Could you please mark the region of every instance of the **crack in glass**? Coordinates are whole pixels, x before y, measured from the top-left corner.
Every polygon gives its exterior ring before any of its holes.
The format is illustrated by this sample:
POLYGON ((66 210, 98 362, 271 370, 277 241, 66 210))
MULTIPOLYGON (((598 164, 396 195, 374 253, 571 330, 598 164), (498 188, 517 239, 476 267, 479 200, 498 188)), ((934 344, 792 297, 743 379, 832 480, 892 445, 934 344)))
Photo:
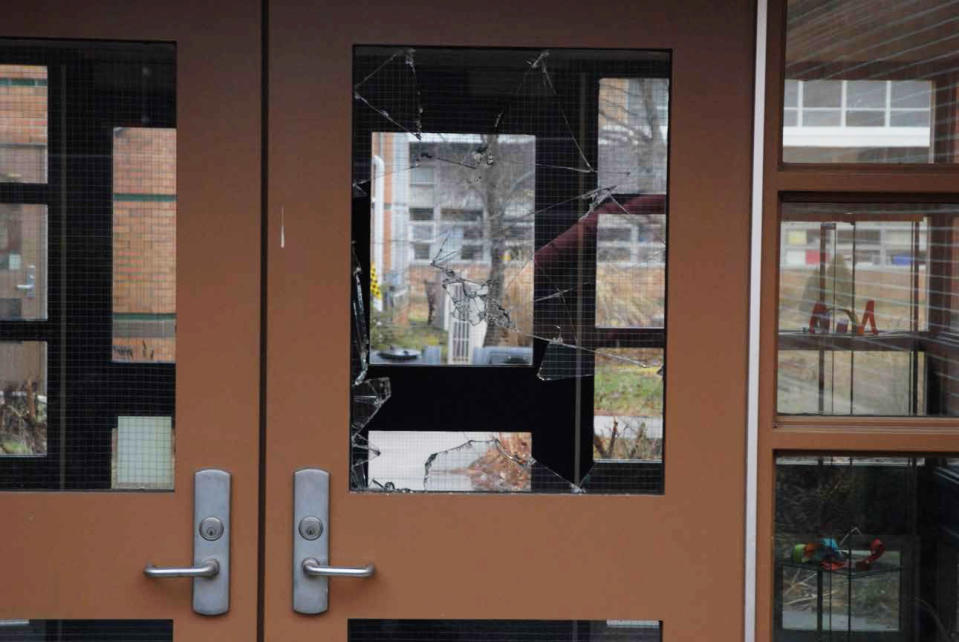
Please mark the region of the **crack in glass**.
MULTIPOLYGON (((668 80, 661 78, 604 78, 600 81, 598 159, 592 161, 581 139, 584 125, 572 121, 550 69, 552 51, 542 50, 526 58, 524 67, 496 82, 513 87, 504 104, 490 112, 492 121, 467 125, 474 133, 424 131, 424 113, 439 99, 422 88, 417 48, 374 48, 383 59, 353 86, 354 100, 398 130, 374 134, 374 159, 368 179, 362 176, 352 182, 354 196, 370 197, 373 225, 369 283, 365 288, 359 261, 354 254, 354 328, 352 445, 354 488, 389 491, 416 490, 367 476, 368 463, 385 453, 367 437, 366 426, 390 395, 389 378, 365 380, 369 365, 534 365, 534 342, 544 343, 536 376, 544 383, 595 376, 602 366, 628 371, 642 384, 638 404, 646 415, 610 414, 598 419, 593 438, 595 458, 662 460, 663 340, 665 308, 666 131, 668 115, 668 80), (532 112, 548 125, 549 136, 571 149, 565 157, 537 158, 537 136, 516 133, 532 112), (580 187, 555 202, 538 202, 538 170, 580 187), (625 289, 639 273, 647 281, 641 302, 622 312, 625 289), (384 269, 386 257, 407 256, 409 277, 399 284, 384 269), (408 229, 386 231, 386 208, 409 207, 408 229), (640 328, 656 332, 622 341, 623 332, 640 328), (415 328, 407 319, 419 315, 415 328)), ((556 478, 566 492, 586 492, 594 475, 587 474, 577 483, 563 479, 527 454, 516 454, 495 430, 485 439, 465 438, 459 444, 429 453, 423 463, 423 490, 448 491, 438 479, 454 470, 481 481, 469 488, 475 492, 524 491, 535 476, 556 478)), ((481 79, 468 89, 481 98, 486 90, 481 79)), ((608 412, 627 413, 633 411, 610 401, 608 412)))

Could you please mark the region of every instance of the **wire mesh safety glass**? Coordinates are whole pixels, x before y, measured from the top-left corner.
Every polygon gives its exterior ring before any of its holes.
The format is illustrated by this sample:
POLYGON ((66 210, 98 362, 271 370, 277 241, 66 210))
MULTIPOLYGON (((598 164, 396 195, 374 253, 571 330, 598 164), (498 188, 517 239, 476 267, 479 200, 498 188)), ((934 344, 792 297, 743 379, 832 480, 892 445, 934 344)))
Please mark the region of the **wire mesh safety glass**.
POLYGON ((0 489, 134 489, 171 490, 173 485, 176 294, 176 151, 175 46, 167 44, 0 40, 0 489))
POLYGON ((661 51, 487 49, 371 46, 354 48, 353 125, 353 246, 354 250, 351 461, 352 489, 378 491, 548 492, 662 492, 670 53, 661 51))

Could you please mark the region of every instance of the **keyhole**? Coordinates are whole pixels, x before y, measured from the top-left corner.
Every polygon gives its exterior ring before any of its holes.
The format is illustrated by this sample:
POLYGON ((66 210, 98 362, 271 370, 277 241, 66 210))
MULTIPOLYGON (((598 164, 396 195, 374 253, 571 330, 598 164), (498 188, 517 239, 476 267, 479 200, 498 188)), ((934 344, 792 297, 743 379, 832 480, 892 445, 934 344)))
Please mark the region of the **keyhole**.
POLYGON ((323 531, 323 525, 319 518, 312 516, 307 516, 301 520, 298 528, 301 536, 305 539, 310 540, 315 540, 319 538, 323 531))
POLYGON ((222 521, 215 517, 209 517, 202 520, 199 529, 199 534, 205 539, 209 541, 216 541, 223 535, 224 527, 222 521))

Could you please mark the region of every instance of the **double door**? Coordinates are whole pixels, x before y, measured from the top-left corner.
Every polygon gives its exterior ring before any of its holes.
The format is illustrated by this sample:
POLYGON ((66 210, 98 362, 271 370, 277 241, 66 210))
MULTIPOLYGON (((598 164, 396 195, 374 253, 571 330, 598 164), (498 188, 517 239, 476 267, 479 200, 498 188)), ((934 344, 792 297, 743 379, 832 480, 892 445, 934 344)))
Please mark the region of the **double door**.
POLYGON ((0 318, 3 396, 0 511, 9 556, 3 564, 0 639, 427 639, 740 639, 743 632, 745 442, 749 178, 754 10, 750 3, 643 5, 314 3, 50 2, 18 6, 0 29, 0 210, 5 233, 0 318), (145 567, 195 567, 198 548, 219 538, 230 546, 215 578, 158 577, 145 567), (206 532, 202 469, 230 474, 222 534, 206 532), (376 566, 373 576, 318 578, 303 570, 301 544, 327 542, 329 567, 376 566), (196 592, 225 578, 229 597, 217 614, 198 614, 196 592), (296 594, 328 592, 328 609, 304 614, 296 594), (294 481, 319 470, 328 473, 328 490, 294 481))

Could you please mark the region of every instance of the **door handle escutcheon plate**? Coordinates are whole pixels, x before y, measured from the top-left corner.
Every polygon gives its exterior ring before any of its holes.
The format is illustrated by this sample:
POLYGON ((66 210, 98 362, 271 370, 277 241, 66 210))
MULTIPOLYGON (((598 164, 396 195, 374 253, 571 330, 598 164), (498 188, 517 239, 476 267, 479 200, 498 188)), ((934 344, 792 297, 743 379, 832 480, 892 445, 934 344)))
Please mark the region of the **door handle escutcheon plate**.
POLYGON ((230 561, 230 511, 231 477, 226 471, 214 469, 204 469, 196 472, 194 478, 193 565, 188 567, 156 567, 150 564, 143 571, 148 578, 175 578, 186 577, 193 578, 193 610, 202 615, 219 615, 229 611, 230 561))
POLYGON ((372 563, 362 567, 334 567, 329 565, 329 473, 321 469, 300 469, 294 474, 293 557, 293 611, 304 614, 319 614, 328 610, 329 577, 368 578, 376 572, 372 563))

